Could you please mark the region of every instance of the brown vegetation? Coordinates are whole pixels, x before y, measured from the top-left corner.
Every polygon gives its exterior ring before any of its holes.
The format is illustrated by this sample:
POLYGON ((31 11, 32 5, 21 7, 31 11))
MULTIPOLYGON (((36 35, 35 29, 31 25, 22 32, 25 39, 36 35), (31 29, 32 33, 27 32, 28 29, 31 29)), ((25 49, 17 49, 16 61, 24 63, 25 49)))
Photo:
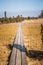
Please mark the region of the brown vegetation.
POLYGON ((17 33, 17 23, 12 23, 8 24, 0 24, 0 65, 7 65, 8 63, 9 58, 12 48, 14 39, 17 33))
POLYGON ((24 44, 27 51, 27 55, 28 53, 27 57, 28 65, 43 65, 43 18, 39 18, 41 19, 37 19, 25 20, 22 25, 24 25, 22 27, 24 38, 24 44))

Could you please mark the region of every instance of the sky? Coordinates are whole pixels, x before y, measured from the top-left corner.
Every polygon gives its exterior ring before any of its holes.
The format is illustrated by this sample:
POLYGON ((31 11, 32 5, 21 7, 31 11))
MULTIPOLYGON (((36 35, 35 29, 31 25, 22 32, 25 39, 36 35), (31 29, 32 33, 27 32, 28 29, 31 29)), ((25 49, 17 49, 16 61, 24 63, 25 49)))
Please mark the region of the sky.
POLYGON ((32 16, 30 17, 34 16, 38 16, 39 15, 41 10, 43 10, 43 0, 0 0, 0 17, 3 17, 4 15, 4 11, 7 11, 7 16, 10 16, 8 17, 13 16, 21 15, 27 17, 28 16, 32 16))

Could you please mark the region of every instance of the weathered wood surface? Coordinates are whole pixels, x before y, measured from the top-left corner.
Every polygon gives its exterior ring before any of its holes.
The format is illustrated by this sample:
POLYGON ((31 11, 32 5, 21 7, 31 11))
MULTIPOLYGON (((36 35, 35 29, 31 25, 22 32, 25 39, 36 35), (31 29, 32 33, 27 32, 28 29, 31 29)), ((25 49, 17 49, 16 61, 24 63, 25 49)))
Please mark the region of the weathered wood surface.
POLYGON ((19 24, 18 32, 15 40, 12 52, 10 60, 9 65, 27 65, 26 58, 25 49, 23 43, 23 39, 22 35, 21 24, 19 24))

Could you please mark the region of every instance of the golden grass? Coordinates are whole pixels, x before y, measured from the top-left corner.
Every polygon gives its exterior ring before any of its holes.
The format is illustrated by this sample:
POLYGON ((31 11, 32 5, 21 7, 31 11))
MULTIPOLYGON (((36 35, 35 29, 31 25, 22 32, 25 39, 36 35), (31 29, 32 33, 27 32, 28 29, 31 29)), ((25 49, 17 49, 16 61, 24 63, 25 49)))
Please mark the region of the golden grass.
MULTIPOLYGON (((41 38, 41 24, 43 24, 43 19, 35 19, 33 20, 26 20, 23 22, 22 27, 24 38, 24 44, 26 49, 29 50, 39 50, 43 51, 43 46, 41 38)), ((43 65, 43 60, 40 60, 40 61, 37 59, 32 59, 28 57, 27 56, 28 65, 43 65)))
MULTIPOLYGON (((24 20, 22 25, 22 29, 24 36, 24 44, 26 49, 29 50, 39 50, 43 51, 43 49, 41 37, 41 24, 43 24, 43 19, 35 19, 33 20, 24 20)), ((7 65, 8 63, 8 61, 7 61, 11 51, 10 48, 9 50, 7 46, 10 44, 13 45, 13 42, 17 32, 17 26, 18 28, 17 23, 11 23, 9 24, 0 24, 0 65, 7 65)), ((43 65, 43 60, 34 59, 27 57, 28 65, 43 65)))
POLYGON ((14 45, 13 44, 13 42, 17 32, 17 23, 12 23, 8 24, 0 24, 0 65, 7 65, 8 63, 8 61, 7 61, 10 54, 11 50, 7 48, 9 47, 6 47, 10 44, 14 45))

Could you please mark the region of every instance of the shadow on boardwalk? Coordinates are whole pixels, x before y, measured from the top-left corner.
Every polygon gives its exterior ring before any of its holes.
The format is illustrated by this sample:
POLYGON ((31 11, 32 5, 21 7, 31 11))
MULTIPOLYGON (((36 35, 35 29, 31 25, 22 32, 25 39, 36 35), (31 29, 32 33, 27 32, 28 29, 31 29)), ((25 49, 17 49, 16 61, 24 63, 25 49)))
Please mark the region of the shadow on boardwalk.
POLYGON ((27 56, 30 58, 34 59, 35 58, 36 59, 43 60, 43 51, 35 50, 26 50, 26 48, 24 46, 16 44, 14 44, 14 48, 15 48, 21 51, 21 52, 25 52, 26 53, 26 57, 27 56))
POLYGON ((22 52, 26 52, 26 50, 24 46, 18 44, 14 44, 13 47, 21 51, 22 52))
MULTIPOLYGON (((25 52, 26 53, 26 57, 27 56, 30 58, 34 59, 43 60, 43 51, 33 50, 25 50, 27 49, 23 46, 18 44, 13 44, 13 48, 15 48, 21 51, 21 52, 25 52)), ((12 54, 10 54, 8 62, 10 59, 11 55, 12 54)), ((7 64, 9 65, 9 63, 7 64)), ((11 51, 11 53, 12 53, 12 52, 11 51)))

